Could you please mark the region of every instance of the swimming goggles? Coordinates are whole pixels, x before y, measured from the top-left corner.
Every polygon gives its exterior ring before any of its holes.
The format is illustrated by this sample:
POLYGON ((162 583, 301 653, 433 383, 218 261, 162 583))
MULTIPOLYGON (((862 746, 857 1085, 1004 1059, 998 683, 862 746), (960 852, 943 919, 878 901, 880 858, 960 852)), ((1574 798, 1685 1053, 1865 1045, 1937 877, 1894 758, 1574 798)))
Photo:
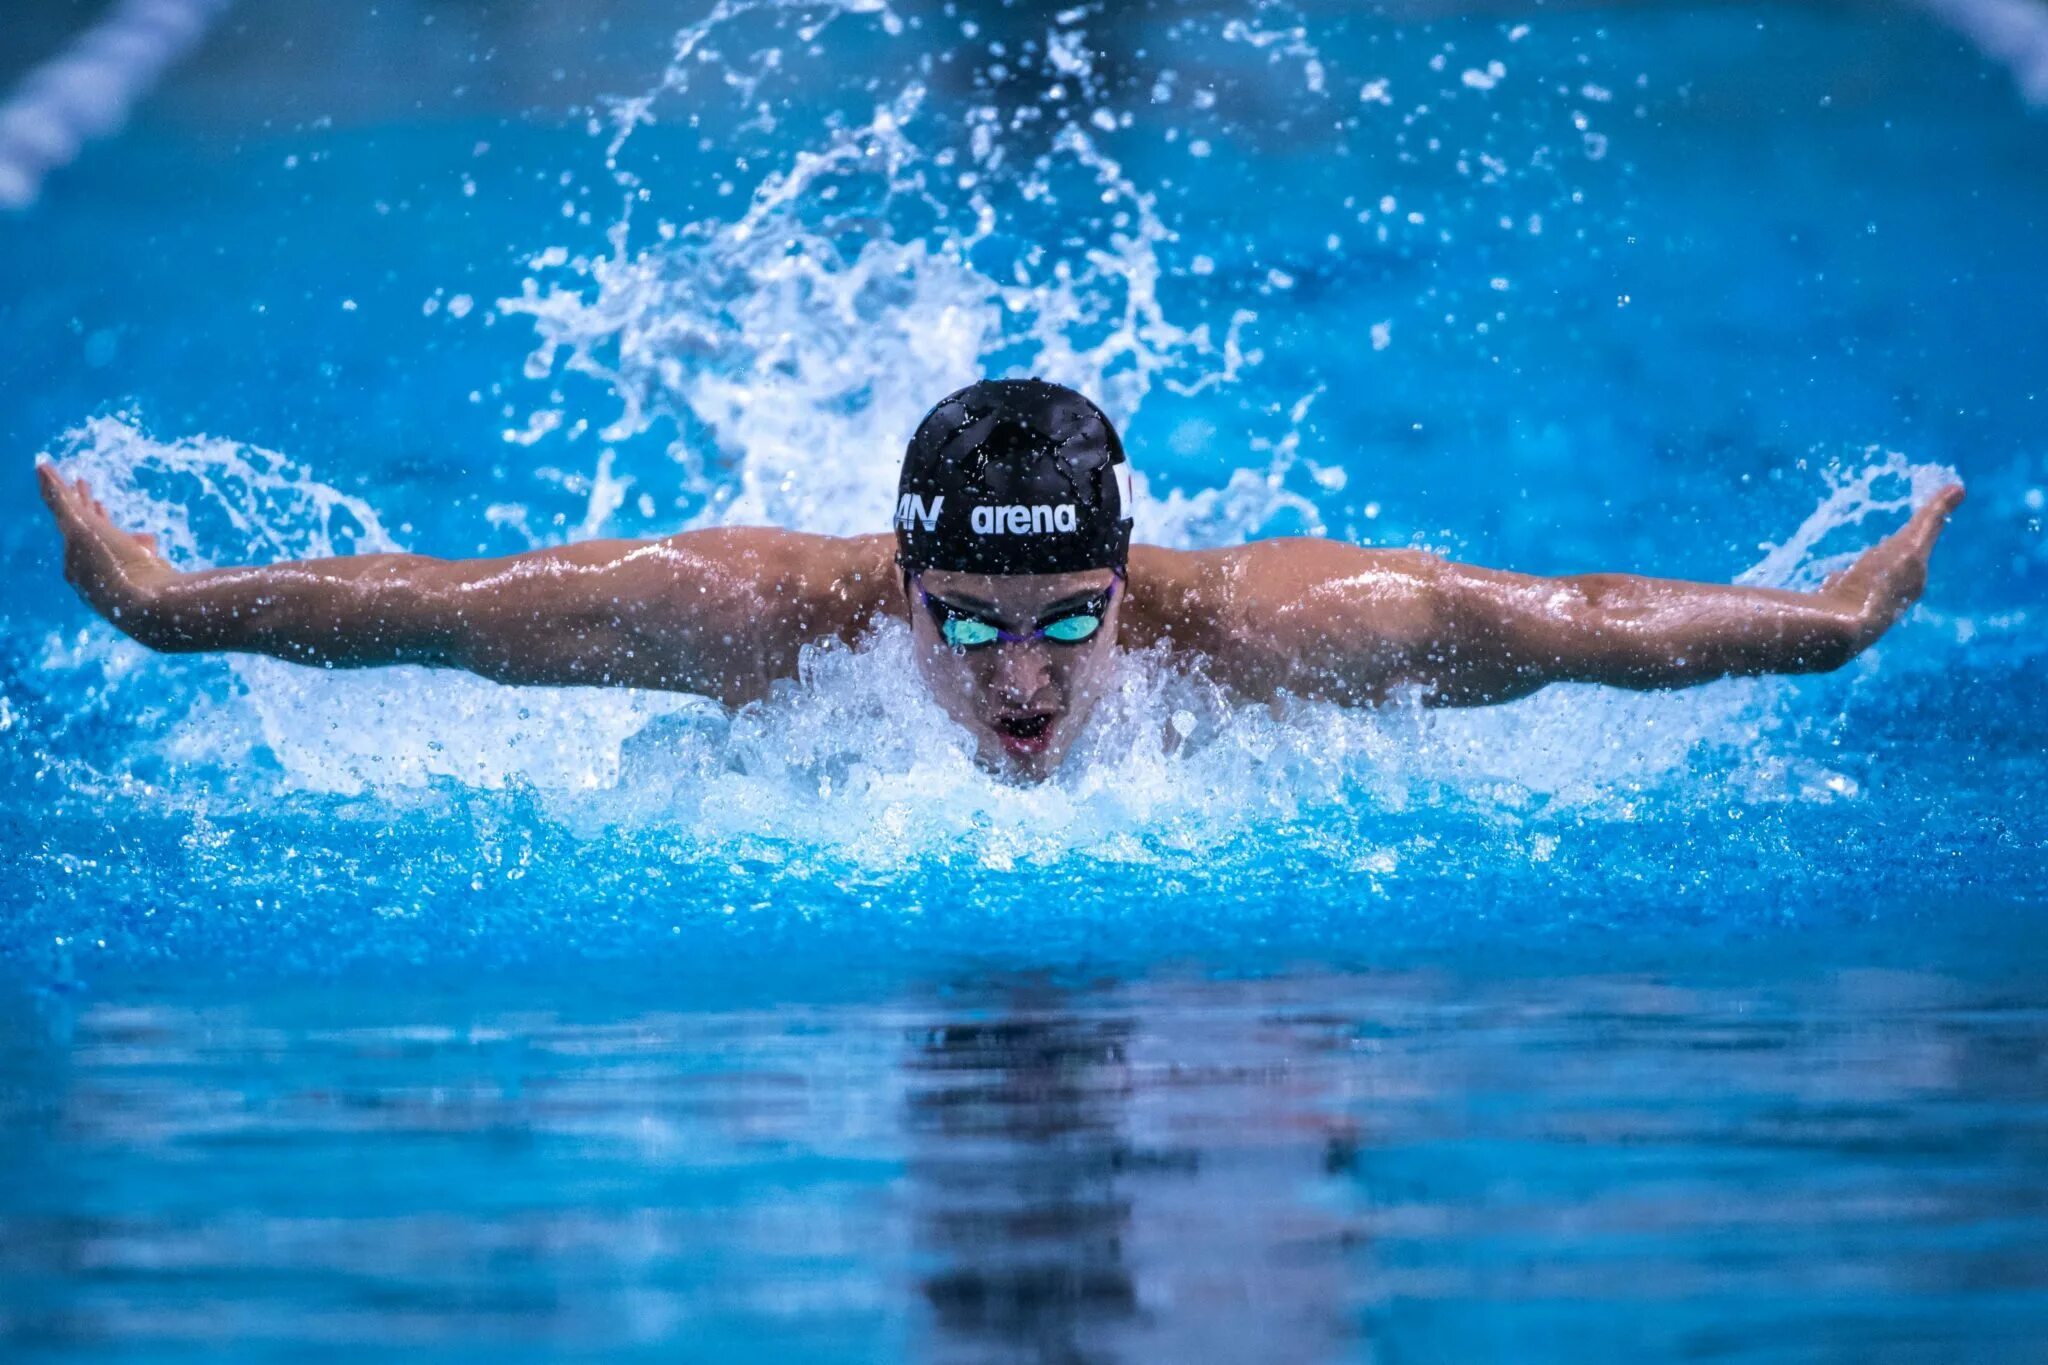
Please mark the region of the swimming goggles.
POLYGON ((1060 608, 1024 633, 1012 632, 996 622, 956 607, 927 593, 918 574, 910 574, 910 582, 924 608, 930 613, 943 640, 954 649, 963 651, 981 648, 1002 641, 1017 643, 1041 639, 1064 645, 1081 644, 1097 634, 1124 576, 1121 571, 1113 571, 1111 583, 1092 597, 1060 608))

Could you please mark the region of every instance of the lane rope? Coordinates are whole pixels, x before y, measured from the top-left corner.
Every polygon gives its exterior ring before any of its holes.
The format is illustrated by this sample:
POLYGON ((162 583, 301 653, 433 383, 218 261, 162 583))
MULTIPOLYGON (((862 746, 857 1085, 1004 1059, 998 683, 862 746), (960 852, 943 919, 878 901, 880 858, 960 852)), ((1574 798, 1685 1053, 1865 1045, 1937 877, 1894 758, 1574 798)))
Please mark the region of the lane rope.
POLYGON ((2048 105, 2048 4, 2038 0, 1919 0, 1928 11, 1970 40, 1986 57, 2010 69, 2024 99, 2032 106, 2048 105))
POLYGON ((73 161, 88 141, 119 131, 133 106, 148 93, 169 68, 194 48, 233 0, 121 0, 104 17, 83 32, 60 53, 25 75, 0 107, 0 209, 25 209, 35 202, 48 175, 73 161))

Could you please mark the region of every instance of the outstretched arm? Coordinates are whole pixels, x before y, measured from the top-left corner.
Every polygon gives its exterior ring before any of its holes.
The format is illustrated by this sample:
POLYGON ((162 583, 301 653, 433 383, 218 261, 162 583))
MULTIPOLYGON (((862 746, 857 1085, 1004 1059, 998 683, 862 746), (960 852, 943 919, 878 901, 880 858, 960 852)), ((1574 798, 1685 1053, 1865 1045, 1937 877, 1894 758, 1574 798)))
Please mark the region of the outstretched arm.
POLYGON ((1921 595, 1931 549, 1964 490, 1955 485, 1936 495, 1905 525, 1815 592, 1705 584, 1612 573, 1543 578, 1455 564, 1417 552, 1372 550, 1320 541, 1275 541, 1222 552, 1184 580, 1193 585, 1177 615, 1206 610, 1229 624, 1201 644, 1216 660, 1225 681, 1260 694, 1280 689, 1349 701, 1374 701, 1401 685, 1418 685, 1435 705, 1478 705, 1509 700, 1565 680, 1639 689, 1675 688, 1737 675, 1823 672, 1838 668, 1869 646, 1921 595))
POLYGON ((594 541, 491 560, 442 560, 408 554, 377 554, 183 573, 159 556, 152 540, 117 528, 82 480, 68 483, 47 463, 38 469, 42 492, 64 537, 66 577, 99 613, 142 644, 165 652, 244 651, 333 668, 409 663, 458 668, 512 684, 636 686, 698 692, 735 704, 763 695, 774 678, 793 675, 801 645, 825 636, 849 637, 865 628, 885 599, 887 550, 882 537, 843 539, 760 529, 702 531, 651 541, 594 541))

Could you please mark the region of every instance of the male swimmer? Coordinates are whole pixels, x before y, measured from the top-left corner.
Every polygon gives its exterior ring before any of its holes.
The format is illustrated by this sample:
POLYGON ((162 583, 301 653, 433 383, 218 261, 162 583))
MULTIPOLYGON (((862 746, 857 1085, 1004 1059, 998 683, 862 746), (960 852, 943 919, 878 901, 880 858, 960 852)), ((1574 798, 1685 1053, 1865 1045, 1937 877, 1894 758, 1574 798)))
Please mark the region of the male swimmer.
POLYGON ((1130 470, 1112 422, 1082 394, 1037 379, 980 382, 944 398, 916 428, 902 464, 894 533, 839 538, 764 528, 691 531, 651 541, 599 540, 484 561, 378 554, 184 573, 169 566, 148 537, 116 528, 82 479, 68 483, 44 463, 41 488, 66 542, 65 576, 95 610, 137 641, 162 652, 245 651, 334 668, 409 663, 458 668, 509 684, 630 686, 705 694, 734 706, 765 696, 774 680, 793 676, 805 644, 859 640, 887 616, 909 621, 919 673, 937 704, 972 736, 987 767, 1035 781, 1058 768, 1111 677, 1117 648, 1163 646, 1242 698, 1293 695, 1369 705, 1410 687, 1431 705, 1505 702, 1561 680, 1658 690, 1735 676, 1837 669, 1877 639, 1922 593, 1930 550, 1964 490, 1946 487, 1901 528, 1814 592, 1702 584, 1614 573, 1537 578, 1452 563, 1427 553, 1291 538, 1198 552, 1130 545, 1130 470))

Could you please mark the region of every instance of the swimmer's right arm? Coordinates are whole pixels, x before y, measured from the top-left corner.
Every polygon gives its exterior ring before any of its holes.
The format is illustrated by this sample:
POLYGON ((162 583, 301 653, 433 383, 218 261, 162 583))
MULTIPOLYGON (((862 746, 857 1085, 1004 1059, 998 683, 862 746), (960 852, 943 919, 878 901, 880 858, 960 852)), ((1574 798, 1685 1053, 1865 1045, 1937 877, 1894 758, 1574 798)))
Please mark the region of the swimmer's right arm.
POLYGON ((774 678, 793 675, 801 646, 824 636, 845 638, 867 627, 890 584, 887 537, 835 538, 764 529, 705 530, 649 541, 594 541, 484 560, 443 560, 408 554, 376 554, 184 573, 164 561, 151 540, 116 527, 82 480, 68 483, 47 463, 38 472, 44 496, 65 538, 65 576, 96 611, 130 636, 157 651, 249 651, 316 666, 349 668, 408 663, 457 668, 512 684, 630 686, 696 692, 736 704, 763 695, 774 678))

